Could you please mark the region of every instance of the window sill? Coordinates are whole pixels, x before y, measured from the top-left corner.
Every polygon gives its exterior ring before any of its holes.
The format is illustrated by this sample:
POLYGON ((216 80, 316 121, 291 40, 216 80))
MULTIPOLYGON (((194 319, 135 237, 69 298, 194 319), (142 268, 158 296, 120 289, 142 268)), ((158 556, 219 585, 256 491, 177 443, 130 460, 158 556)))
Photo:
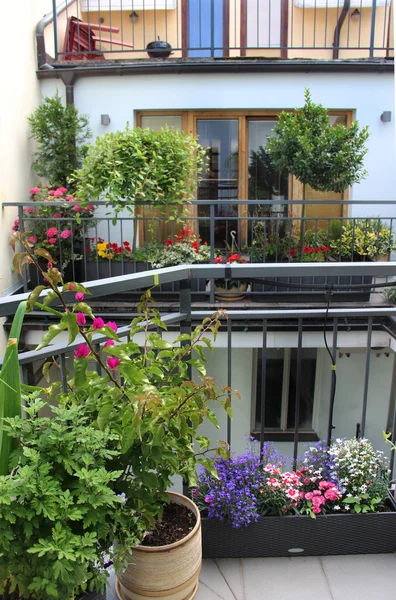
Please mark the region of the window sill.
MULTIPOLYGON (((294 442, 294 432, 266 431, 265 434, 265 441, 282 442, 294 442)), ((319 438, 316 432, 311 432, 299 432, 298 437, 298 442, 318 442, 319 438)), ((260 432, 253 432, 251 435, 255 440, 260 441, 260 432)))

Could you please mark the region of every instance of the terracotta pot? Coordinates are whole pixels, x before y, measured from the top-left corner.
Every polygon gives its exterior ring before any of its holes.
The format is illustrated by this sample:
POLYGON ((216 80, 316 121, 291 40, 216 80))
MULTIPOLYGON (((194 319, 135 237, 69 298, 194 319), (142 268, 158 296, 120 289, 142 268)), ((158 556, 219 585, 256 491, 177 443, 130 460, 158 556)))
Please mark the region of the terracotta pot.
POLYGON ((139 546, 133 550, 129 564, 125 571, 117 576, 116 589, 118 597, 122 600, 146 600, 154 598, 161 598, 161 600, 190 600, 195 597, 198 588, 202 557, 201 522, 199 509, 191 500, 180 494, 173 492, 169 492, 171 502, 187 506, 194 514, 197 520, 193 530, 184 538, 172 544, 157 547, 139 546))
POLYGON ((240 282, 238 286, 233 286, 227 290, 223 287, 218 286, 215 281, 214 287, 215 291, 215 298, 225 301, 234 301, 243 299, 245 297, 245 293, 248 287, 248 282, 240 282))

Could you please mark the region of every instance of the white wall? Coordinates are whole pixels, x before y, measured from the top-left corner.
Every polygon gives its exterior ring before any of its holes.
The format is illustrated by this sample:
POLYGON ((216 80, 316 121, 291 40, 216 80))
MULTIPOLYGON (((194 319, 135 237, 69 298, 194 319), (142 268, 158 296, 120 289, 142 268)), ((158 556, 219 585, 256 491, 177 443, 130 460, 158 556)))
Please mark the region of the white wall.
MULTIPOLYGON (((395 139, 394 78, 392 73, 287 73, 173 74, 79 78, 75 85, 75 103, 79 110, 90 115, 94 137, 124 128, 127 121, 134 124, 135 110, 166 109, 279 109, 294 108, 303 104, 304 87, 310 88, 313 100, 331 109, 352 110, 362 126, 368 125, 371 133, 368 143, 369 151, 364 162, 369 175, 363 183, 354 186, 350 199, 372 201, 396 199, 395 139), (392 110, 392 123, 384 123, 379 119, 384 110, 392 110), (110 114, 111 124, 106 127, 100 125, 100 114, 110 114)), ((396 207, 379 206, 371 208, 354 206, 352 215, 396 215, 396 207)), ((48 95, 53 93, 56 80, 42 81, 43 94, 48 95)))
MULTIPOLYGON (((0 225, 1 231, 0 248, 2 268, 0 272, 0 295, 11 293, 14 284, 20 279, 16 275, 11 273, 12 251, 8 244, 13 222, 17 216, 16 209, 5 209, 4 204, 13 201, 22 201, 29 198, 29 189, 37 180, 30 167, 33 148, 26 118, 41 101, 40 86, 36 76, 37 57, 35 43, 35 29, 39 20, 51 10, 52 0, 35 0, 22 4, 10 1, 2 3, 2 12, 3 24, 1 36, 1 46, 3 50, 2 71, 3 88, 0 97, 0 201, 3 205, 0 215, 0 225)), ((5 338, 0 322, 0 355, 4 347, 5 338)))

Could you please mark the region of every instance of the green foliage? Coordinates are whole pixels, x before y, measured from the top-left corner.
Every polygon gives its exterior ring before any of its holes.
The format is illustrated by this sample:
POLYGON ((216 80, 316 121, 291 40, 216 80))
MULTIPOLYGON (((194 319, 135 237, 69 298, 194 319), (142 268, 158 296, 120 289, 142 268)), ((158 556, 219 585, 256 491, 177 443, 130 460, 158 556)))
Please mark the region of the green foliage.
POLYGON ((253 240, 250 252, 251 262, 280 262, 289 260, 290 250, 294 247, 294 242, 289 230, 288 223, 280 219, 270 220, 259 220, 253 224, 253 240))
POLYGON ((17 445, 16 440, 11 437, 2 429, 2 425, 5 418, 17 417, 21 415, 21 389, 20 374, 18 356, 18 344, 24 316, 27 306, 27 302, 21 302, 18 307, 14 317, 0 374, 0 476, 8 474, 9 468, 10 453, 17 445))
POLYGON ((28 119, 32 135, 36 142, 38 147, 32 167, 39 176, 45 178, 51 186, 57 187, 70 183, 71 176, 75 170, 81 166, 81 162, 86 153, 86 147, 84 143, 91 135, 88 117, 84 115, 80 115, 74 105, 64 106, 58 93, 53 97, 45 98, 42 104, 32 112, 28 119))
POLYGON ((158 132, 153 130, 136 128, 130 129, 128 125, 125 130, 107 134, 98 138, 90 146, 82 167, 77 174, 78 185, 77 190, 78 197, 84 201, 99 199, 103 194, 108 204, 112 206, 117 213, 125 208, 131 208, 135 202, 147 202, 155 205, 181 203, 192 198, 200 172, 202 171, 205 151, 197 142, 195 137, 176 130, 164 129, 158 132))
POLYGON ((23 419, 19 416, 5 420, 5 431, 21 442, 12 459, 13 469, 9 475, 0 477, 0 596, 6 598, 15 591, 19 597, 34 600, 65 600, 73 598, 80 591, 89 589, 103 591, 107 577, 104 565, 108 557, 122 563, 125 559, 124 549, 134 547, 144 536, 143 526, 133 510, 115 490, 122 471, 111 470, 106 467, 109 461, 116 461, 119 452, 109 447, 117 445, 118 437, 114 432, 103 431, 91 425, 82 407, 76 405, 67 408, 51 406, 53 415, 49 418, 38 417, 38 413, 46 404, 36 393, 27 399, 26 413, 29 418, 23 419), (114 541, 119 543, 118 550, 112 548, 114 541))
POLYGON ((348 260, 353 260, 360 257, 367 257, 371 259, 376 259, 384 255, 388 256, 390 252, 396 248, 396 242, 395 237, 390 227, 383 221, 379 218, 372 218, 370 219, 352 219, 343 223, 341 227, 340 236, 330 239, 330 247, 334 258, 348 260))
POLYGON ((339 124, 333 127, 328 116, 327 109, 312 102, 308 88, 305 92, 305 105, 301 108, 296 109, 294 113, 282 111, 273 132, 278 136, 269 138, 266 148, 274 168, 283 173, 293 174, 303 185, 308 185, 317 191, 330 191, 341 193, 351 185, 359 182, 365 177, 366 172, 363 168, 363 160, 367 150, 365 143, 369 135, 367 127, 360 129, 357 120, 349 127, 339 124))

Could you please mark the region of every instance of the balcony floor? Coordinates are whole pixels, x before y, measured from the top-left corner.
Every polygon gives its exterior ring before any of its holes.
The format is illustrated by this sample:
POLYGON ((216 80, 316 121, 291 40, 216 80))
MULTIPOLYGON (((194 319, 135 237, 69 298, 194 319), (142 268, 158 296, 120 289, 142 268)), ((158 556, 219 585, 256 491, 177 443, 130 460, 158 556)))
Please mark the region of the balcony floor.
MULTIPOLYGON (((396 554, 380 554, 376 555, 362 555, 282 558, 204 560, 200 578, 200 585, 194 600, 288 600, 293 597, 309 600, 345 600, 371 600, 381 597, 391 597, 394 593, 394 574, 396 567, 396 554)), ((101 596, 90 595, 86 600, 117 600, 114 590, 114 576, 111 577, 111 587, 108 591, 105 599, 101 596)))

